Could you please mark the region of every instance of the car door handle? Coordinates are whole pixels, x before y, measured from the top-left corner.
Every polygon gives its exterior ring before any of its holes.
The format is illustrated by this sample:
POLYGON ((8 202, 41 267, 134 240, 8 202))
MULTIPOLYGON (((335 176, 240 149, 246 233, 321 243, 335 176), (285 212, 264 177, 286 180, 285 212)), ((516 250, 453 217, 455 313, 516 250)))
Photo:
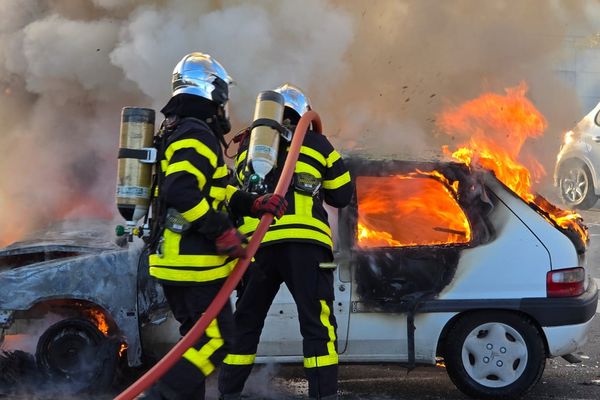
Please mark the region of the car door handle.
POLYGON ((593 141, 597 143, 600 143, 600 136, 595 136, 594 138, 593 136, 593 141))

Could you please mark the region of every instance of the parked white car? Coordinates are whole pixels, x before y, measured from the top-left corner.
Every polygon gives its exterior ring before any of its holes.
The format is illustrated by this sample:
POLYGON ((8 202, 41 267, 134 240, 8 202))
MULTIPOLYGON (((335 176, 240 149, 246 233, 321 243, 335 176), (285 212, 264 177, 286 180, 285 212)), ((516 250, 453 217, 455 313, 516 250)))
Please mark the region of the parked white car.
MULTIPOLYGON (((543 374, 546 358, 571 354, 584 345, 598 302, 598 289, 585 270, 586 240, 574 231, 560 228, 535 207, 527 204, 488 172, 473 172, 461 163, 417 162, 352 157, 347 160, 356 184, 356 194, 351 205, 330 215, 336 243, 335 300, 338 347, 341 363, 392 362, 409 366, 433 364, 443 358, 450 378, 462 392, 477 398, 519 397, 533 387, 543 374)), ((28 253, 25 244, 14 244, 0 252, 0 325, 7 336, 24 332, 43 304, 55 313, 65 315, 65 320, 46 330, 36 355, 43 368, 66 379, 80 360, 73 356, 73 364, 57 363, 49 349, 54 347, 86 358, 81 341, 65 341, 65 334, 75 336, 92 307, 104 313, 109 327, 106 337, 117 337, 128 344, 127 360, 130 366, 140 365, 142 357, 161 357, 179 338, 177 326, 167 311, 158 285, 148 278, 145 265, 133 263, 130 250, 99 247, 93 252, 84 247, 55 247, 56 257, 44 258, 28 253), (78 280, 62 281, 77 273, 78 280), (133 287, 137 287, 137 296, 130 296, 133 287)), ((302 348, 295 303, 287 289, 283 286, 270 309, 261 340, 257 362, 302 362, 302 348)), ((45 241, 36 247, 40 255, 51 242, 45 241)), ((96 347, 98 339, 88 341, 96 347)), ((96 372, 102 375, 102 365, 96 372)))
POLYGON ((557 157, 554 173, 554 182, 564 203, 571 208, 588 209, 595 205, 600 195, 600 102, 571 130, 565 133, 564 139, 557 157))

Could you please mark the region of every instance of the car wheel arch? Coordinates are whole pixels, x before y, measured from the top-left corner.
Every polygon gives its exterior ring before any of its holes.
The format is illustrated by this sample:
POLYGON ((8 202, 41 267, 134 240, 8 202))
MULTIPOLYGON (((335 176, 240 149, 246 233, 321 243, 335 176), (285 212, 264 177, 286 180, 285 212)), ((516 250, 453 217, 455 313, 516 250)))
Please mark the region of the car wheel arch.
POLYGON ((531 315, 521 311, 512 309, 494 308, 490 308, 488 309, 474 309, 458 313, 451 318, 444 326, 438 338, 436 349, 436 355, 444 357, 444 345, 446 341, 448 333, 456 324, 456 323, 463 318, 467 318, 476 314, 484 313, 488 313, 491 311, 503 311, 512 313, 520 316, 528 320, 537 330, 543 341, 545 356, 548 357, 550 353, 546 335, 541 326, 531 315))
MULTIPOLYGON (((45 299, 35 302, 30 308, 18 312, 17 318, 26 319, 30 316, 37 316, 50 313, 56 314, 63 319, 77 317, 87 319, 94 323, 93 318, 96 322, 95 325, 100 322, 93 317, 103 318, 107 325, 108 333, 112 336, 121 335, 121 330, 114 316, 108 309, 97 303, 86 299, 76 298, 53 298, 51 299, 45 299)), ((126 341, 126 337, 123 337, 123 341, 126 341)))

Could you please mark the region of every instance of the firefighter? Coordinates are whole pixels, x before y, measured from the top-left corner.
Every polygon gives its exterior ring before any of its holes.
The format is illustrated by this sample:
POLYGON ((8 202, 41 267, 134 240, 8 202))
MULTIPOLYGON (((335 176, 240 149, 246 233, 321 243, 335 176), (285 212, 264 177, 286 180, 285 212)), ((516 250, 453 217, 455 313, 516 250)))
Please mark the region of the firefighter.
MULTIPOLYGON (((295 168, 294 181, 285 195, 288 205, 285 215, 274 223, 266 234, 244 280, 243 290, 239 290, 234 317, 234 338, 231 349, 221 367, 218 384, 222 400, 239 399, 245 382, 253 367, 260 336, 268 310, 282 282, 286 284, 296 302, 303 341, 304 369, 308 381, 310 398, 337 399, 338 356, 337 351, 336 321, 333 312, 333 269, 320 268, 320 264, 333 261, 332 239, 326 211, 323 206, 323 201, 334 207, 342 208, 350 202, 353 191, 350 175, 343 160, 324 135, 308 130, 295 168)), ((304 113, 310 109, 309 99, 300 89, 290 84, 285 84, 274 90, 284 97, 283 125, 294 127, 304 113)), ((250 171, 245 162, 250 139, 246 137, 241 143, 236 160, 236 177, 238 186, 245 187, 250 171)), ((271 191, 278 180, 287 154, 289 143, 282 139, 279 148, 277 167, 267 175, 266 185, 271 191)), ((247 235, 251 235, 258 225, 258 219, 245 217, 238 230, 247 235)))
MULTIPOLYGON (((196 52, 185 56, 174 68, 172 79, 172 96, 161 112, 166 116, 155 142, 159 155, 157 188, 153 205, 154 222, 149 250, 150 275, 161 282, 167 302, 180 326, 181 336, 186 334, 210 304, 240 257, 245 257, 244 237, 234 226, 227 212, 228 208, 239 214, 260 216, 266 212, 281 216, 285 208, 285 200, 280 196, 271 195, 253 196, 228 185, 230 179, 221 146, 225 142, 223 136, 231 130, 227 108, 231 79, 222 65, 209 55, 196 52)), ((211 322, 202 338, 184 353, 182 358, 147 392, 140 398, 173 400, 204 399, 205 379, 224 358, 228 350, 233 327, 231 306, 228 302, 216 318, 211 322)))

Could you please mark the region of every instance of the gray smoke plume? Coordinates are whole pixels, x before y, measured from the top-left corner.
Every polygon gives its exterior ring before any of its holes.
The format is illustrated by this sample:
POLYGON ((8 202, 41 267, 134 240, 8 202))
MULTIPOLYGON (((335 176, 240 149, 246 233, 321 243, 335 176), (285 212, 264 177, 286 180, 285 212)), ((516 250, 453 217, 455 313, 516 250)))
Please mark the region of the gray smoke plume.
POLYGON ((325 131, 343 152, 355 147, 373 151, 418 153, 445 143, 450 139, 435 132, 435 118, 445 103, 455 104, 475 97, 484 90, 501 91, 524 80, 529 84, 531 98, 550 122, 547 135, 536 143, 545 168, 551 168, 550 155, 557 152, 560 134, 582 116, 575 92, 556 77, 553 68, 563 57, 565 34, 591 36, 597 31, 590 21, 599 21, 597 2, 532 0, 528 2, 459 0, 452 1, 414 0, 365 1, 221 0, 207 1, 177 0, 3 0, 0 4, 0 140, 2 150, 0 184, 0 244, 9 242, 31 229, 65 217, 115 218, 114 196, 120 113, 123 106, 139 106, 160 109, 170 96, 170 76, 174 65, 189 51, 204 51, 218 59, 238 83, 231 93, 234 130, 249 123, 257 93, 288 81, 305 89, 323 120, 325 131))

